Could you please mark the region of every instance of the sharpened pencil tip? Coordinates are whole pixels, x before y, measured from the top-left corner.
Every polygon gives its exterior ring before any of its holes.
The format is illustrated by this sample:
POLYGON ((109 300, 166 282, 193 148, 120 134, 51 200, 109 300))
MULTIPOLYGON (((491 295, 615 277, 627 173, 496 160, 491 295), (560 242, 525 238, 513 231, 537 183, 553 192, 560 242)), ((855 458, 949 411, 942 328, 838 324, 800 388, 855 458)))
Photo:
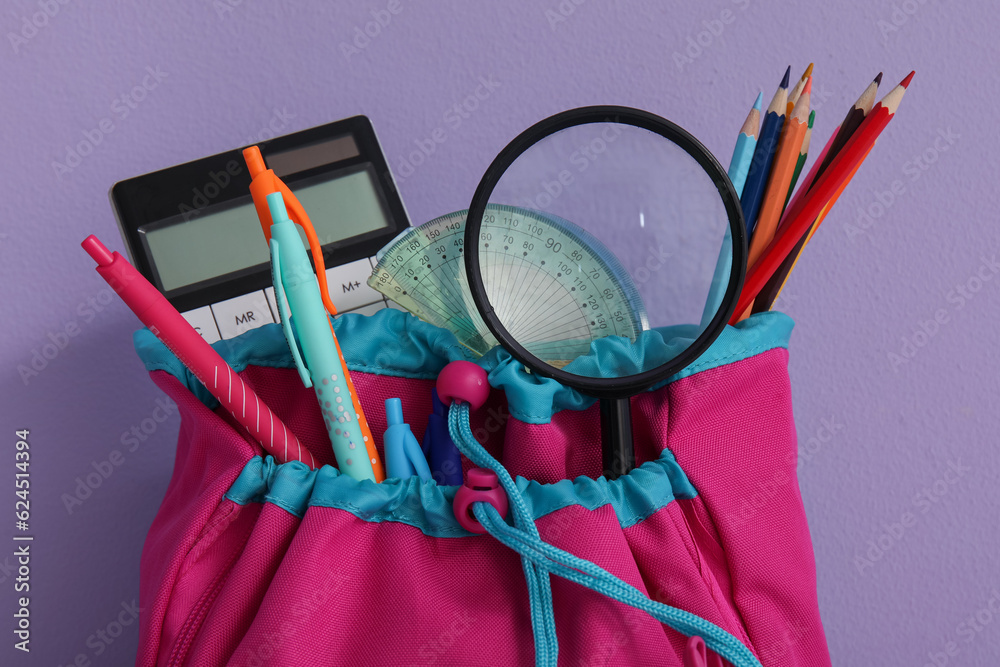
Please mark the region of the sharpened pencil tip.
POLYGON ((782 80, 779 87, 782 88, 788 88, 789 83, 790 71, 790 64, 785 72, 782 80))
POLYGON ((814 63, 810 63, 804 73, 802 77, 802 79, 806 79, 810 77, 812 73, 814 65, 814 63))
POLYGON ((758 95, 752 108, 759 111, 762 109, 763 93, 761 90, 758 95))
POLYGON ((881 84, 881 81, 883 76, 883 72, 879 72, 879 74, 873 80, 876 85, 877 86, 881 84))
POLYGON ((815 109, 814 109, 810 111, 810 114, 808 118, 808 128, 812 128, 814 124, 816 113, 815 109))
POLYGON ((812 77, 809 77, 806 82, 801 94, 803 95, 811 93, 812 83, 812 77))
POLYGON ((911 71, 911 72, 900 84, 902 87, 907 88, 915 73, 915 71, 911 71))

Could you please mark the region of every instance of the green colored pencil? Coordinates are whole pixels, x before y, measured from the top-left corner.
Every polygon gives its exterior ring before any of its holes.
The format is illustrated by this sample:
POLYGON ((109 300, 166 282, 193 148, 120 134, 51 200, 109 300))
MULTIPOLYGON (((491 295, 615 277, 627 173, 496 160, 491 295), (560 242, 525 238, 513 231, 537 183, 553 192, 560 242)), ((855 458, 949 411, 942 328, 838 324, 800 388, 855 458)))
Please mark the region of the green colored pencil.
POLYGON ((815 116, 815 110, 812 110, 809 115, 807 128, 796 164, 783 208, 787 206, 796 184, 807 158, 815 116))

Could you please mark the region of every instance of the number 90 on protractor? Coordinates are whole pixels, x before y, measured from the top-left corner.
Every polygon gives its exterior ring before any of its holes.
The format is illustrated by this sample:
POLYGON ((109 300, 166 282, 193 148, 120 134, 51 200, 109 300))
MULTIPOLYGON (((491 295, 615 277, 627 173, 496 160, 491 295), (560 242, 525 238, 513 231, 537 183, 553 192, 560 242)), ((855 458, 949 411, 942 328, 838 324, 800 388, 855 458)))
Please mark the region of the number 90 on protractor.
MULTIPOLYGON (((484 286, 497 316, 506 323, 509 331, 530 353, 558 368, 587 353, 593 340, 617 335, 634 342, 639 333, 649 327, 645 308, 633 281, 615 256, 597 239, 571 222, 543 212, 504 205, 488 205, 483 217, 479 250, 484 286)), ((466 275, 463 244, 467 211, 458 211, 405 231, 380 251, 369 285, 423 320, 453 332, 462 344, 481 356, 498 344, 475 307, 466 275)))

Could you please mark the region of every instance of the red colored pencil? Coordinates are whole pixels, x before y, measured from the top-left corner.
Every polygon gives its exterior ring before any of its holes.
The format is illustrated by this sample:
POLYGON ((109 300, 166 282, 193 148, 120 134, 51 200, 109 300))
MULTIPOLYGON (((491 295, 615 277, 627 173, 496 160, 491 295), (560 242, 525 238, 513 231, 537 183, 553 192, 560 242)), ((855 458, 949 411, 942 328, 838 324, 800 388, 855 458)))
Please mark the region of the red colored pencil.
POLYGON ((811 188, 808 197, 803 198, 800 210, 794 214, 768 247, 756 265, 750 270, 730 324, 735 324, 807 230, 841 185, 861 162, 876 139, 892 119, 915 72, 911 72, 904 80, 875 106, 852 136, 811 188))

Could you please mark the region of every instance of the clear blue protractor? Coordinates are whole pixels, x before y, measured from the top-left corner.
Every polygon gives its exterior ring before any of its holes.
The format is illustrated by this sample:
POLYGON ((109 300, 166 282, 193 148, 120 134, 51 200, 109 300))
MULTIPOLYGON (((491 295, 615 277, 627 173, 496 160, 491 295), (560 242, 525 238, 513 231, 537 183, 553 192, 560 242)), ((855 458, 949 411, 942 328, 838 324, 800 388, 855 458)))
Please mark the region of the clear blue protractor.
MULTIPOLYGON (((598 239, 572 223, 544 212, 503 205, 489 205, 484 215, 480 241, 484 283, 496 312, 513 336, 534 355, 559 368, 588 351, 591 341, 608 336, 621 336, 632 341, 649 326, 645 307, 631 278, 614 255, 598 239)), ((420 318, 453 332, 461 343, 481 356, 498 344, 475 309, 465 272, 463 244, 467 211, 457 211, 401 233, 377 255, 377 263, 368 284, 420 318)))

